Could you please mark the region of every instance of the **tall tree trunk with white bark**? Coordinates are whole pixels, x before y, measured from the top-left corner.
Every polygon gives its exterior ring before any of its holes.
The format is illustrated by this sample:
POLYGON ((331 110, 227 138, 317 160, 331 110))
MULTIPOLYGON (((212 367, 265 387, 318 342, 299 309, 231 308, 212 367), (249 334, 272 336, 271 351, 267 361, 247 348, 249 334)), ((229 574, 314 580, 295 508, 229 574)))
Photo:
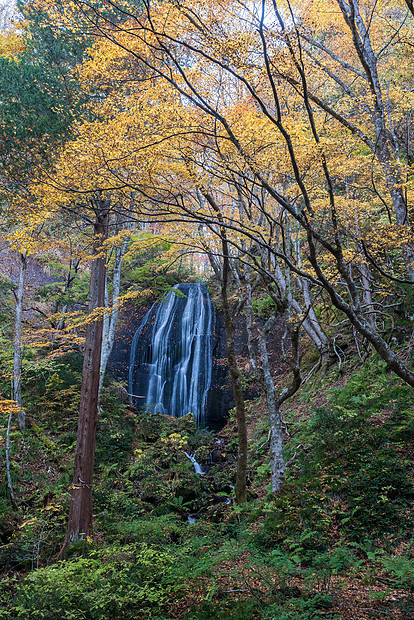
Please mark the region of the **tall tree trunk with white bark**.
POLYGON ((19 276, 17 288, 15 292, 15 327, 14 350, 13 383, 13 397, 18 408, 18 423, 20 430, 24 430, 26 423, 26 415, 23 407, 21 387, 22 361, 22 330, 23 308, 24 289, 27 270, 27 253, 20 253, 19 276))

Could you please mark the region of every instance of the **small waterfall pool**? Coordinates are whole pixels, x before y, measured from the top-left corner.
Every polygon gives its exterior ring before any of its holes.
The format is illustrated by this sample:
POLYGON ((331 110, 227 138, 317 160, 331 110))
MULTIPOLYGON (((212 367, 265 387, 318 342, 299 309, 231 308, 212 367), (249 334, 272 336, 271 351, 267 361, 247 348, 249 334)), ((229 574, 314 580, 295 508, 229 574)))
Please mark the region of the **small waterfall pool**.
POLYGON ((179 417, 190 413, 194 415, 197 427, 206 427, 206 403, 212 375, 212 335, 214 323, 214 307, 204 284, 180 284, 173 287, 172 291, 150 309, 144 317, 135 334, 131 347, 129 373, 129 391, 132 403, 153 413, 161 413, 179 417))

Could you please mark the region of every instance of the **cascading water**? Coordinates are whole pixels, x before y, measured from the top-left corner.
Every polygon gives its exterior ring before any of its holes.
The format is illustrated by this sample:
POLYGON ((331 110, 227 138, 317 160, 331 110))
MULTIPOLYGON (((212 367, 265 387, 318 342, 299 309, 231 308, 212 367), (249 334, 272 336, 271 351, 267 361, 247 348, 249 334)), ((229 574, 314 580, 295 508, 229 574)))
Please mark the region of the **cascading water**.
POLYGON ((214 322, 214 307, 204 284, 179 284, 160 302, 154 304, 144 317, 134 336, 131 348, 129 374, 129 391, 132 403, 153 413, 161 413, 179 417, 192 412, 198 427, 206 427, 206 403, 212 375, 212 334, 214 322))
POLYGON ((189 453, 185 451, 184 453, 187 457, 193 464, 194 465, 195 473, 199 475, 204 475, 205 473, 201 465, 198 463, 194 454, 189 454, 189 453))

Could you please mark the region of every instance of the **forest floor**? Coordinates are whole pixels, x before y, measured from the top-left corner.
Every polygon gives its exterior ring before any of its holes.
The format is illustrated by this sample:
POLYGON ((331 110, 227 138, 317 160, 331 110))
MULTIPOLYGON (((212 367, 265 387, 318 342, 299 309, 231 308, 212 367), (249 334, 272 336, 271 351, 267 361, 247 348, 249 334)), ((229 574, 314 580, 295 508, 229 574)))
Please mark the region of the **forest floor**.
MULTIPOLYGON (((411 390, 396 380, 374 356, 363 367, 353 355, 339 369, 333 365, 324 378, 315 375, 284 407, 285 459, 290 462, 283 491, 275 498, 269 488, 268 425, 264 403, 260 396, 247 403, 249 452, 247 505, 236 506, 233 487, 237 450, 236 427, 233 417, 219 433, 195 429, 191 414, 180 419, 142 414, 121 400, 123 390, 111 379, 105 390, 98 427, 94 497, 94 537, 75 546, 59 561, 58 555, 65 531, 76 430, 76 418, 82 359, 74 354, 38 365, 25 381, 29 424, 24 434, 12 428, 12 477, 19 503, 18 512, 11 507, 4 478, 1 497, 0 544, 0 619, 85 620, 151 619, 156 620, 261 619, 288 620, 414 618, 413 473, 414 408, 411 390), (184 452, 193 453, 206 472, 198 476, 184 452)), ((276 380, 281 388, 289 378, 281 372, 276 380)))

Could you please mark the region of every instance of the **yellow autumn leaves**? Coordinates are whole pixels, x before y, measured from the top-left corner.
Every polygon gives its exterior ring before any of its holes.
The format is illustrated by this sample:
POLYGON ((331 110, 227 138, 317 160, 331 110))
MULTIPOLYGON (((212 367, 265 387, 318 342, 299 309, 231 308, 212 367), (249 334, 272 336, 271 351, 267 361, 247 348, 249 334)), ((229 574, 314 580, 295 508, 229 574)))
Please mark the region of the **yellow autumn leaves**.
MULTIPOLYGON (((79 201, 88 209, 88 194, 98 191, 123 208, 133 208, 138 217, 170 221, 170 233, 180 228, 176 220, 183 217, 188 234, 191 217, 195 220, 194 229, 213 212, 200 193, 216 192, 222 215, 244 235, 234 203, 238 200, 234 179, 259 176, 303 209, 303 198, 297 184, 303 184, 312 207, 311 222, 329 239, 333 238, 332 212, 323 161, 328 162, 329 173, 335 185, 335 220, 354 247, 347 255, 358 252, 361 238, 374 245, 386 241, 388 249, 401 248, 407 235, 395 234, 393 217, 388 222, 382 199, 389 200, 389 182, 384 177, 382 165, 373 155, 378 140, 374 123, 376 102, 349 28, 336 0, 307 0, 298 7, 284 1, 277 4, 278 14, 271 2, 246 4, 236 0, 183 0, 142 7, 132 17, 111 25, 99 17, 91 27, 101 29, 105 36, 97 36, 78 74, 83 88, 93 96, 86 117, 74 127, 74 136, 57 160, 53 175, 34 190, 40 202, 54 207, 79 201), (312 95, 310 111, 304 104, 304 85, 312 95)), ((397 127, 396 142, 408 128, 407 115, 413 104, 410 52, 413 43, 412 22, 398 19, 404 3, 360 1, 361 32, 366 28, 376 57, 376 67, 391 132, 397 127)), ((89 19, 79 13, 84 4, 74 1, 58 9, 55 22, 79 35, 89 19)), ((389 168, 395 167, 409 202, 414 190, 407 156, 391 154, 389 168)), ((257 234, 266 234, 264 222, 259 224, 258 206, 253 203, 249 226, 257 234)), ((268 197, 265 208, 273 219, 284 210, 268 197)))

